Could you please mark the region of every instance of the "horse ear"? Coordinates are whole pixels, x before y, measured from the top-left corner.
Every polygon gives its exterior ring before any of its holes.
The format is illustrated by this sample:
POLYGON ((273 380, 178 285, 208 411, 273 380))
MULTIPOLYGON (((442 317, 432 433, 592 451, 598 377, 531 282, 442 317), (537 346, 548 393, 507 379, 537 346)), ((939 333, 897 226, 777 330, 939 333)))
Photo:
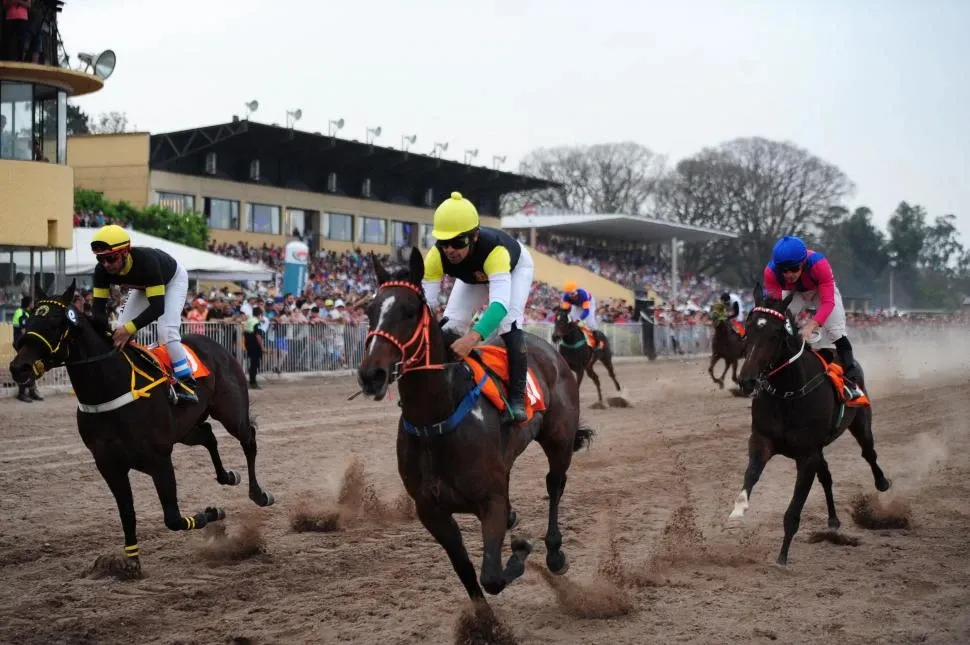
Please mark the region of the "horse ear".
POLYGON ((423 256, 417 247, 412 247, 409 263, 409 273, 410 281, 414 284, 420 286, 424 276, 425 267, 424 264, 423 256))
POLYGON ((61 297, 61 301, 66 304, 70 304, 73 300, 76 289, 76 279, 74 279, 64 292, 61 297))
POLYGON ((390 276, 384 268, 373 251, 370 253, 375 272, 379 285, 383 284, 390 280, 390 276))
POLYGON ((793 292, 790 292, 788 296, 786 296, 782 302, 782 307, 781 311, 783 312, 787 311, 790 304, 795 294, 794 290, 793 292))
POLYGON ((756 282, 755 287, 754 285, 753 295, 755 306, 762 306, 763 302, 764 296, 763 288, 760 282, 756 282))

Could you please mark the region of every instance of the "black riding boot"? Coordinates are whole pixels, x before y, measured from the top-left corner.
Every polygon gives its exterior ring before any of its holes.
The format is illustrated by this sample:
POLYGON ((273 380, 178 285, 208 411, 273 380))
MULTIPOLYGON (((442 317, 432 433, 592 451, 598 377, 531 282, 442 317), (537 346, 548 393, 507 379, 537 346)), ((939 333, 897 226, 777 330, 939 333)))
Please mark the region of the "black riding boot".
POLYGON ((860 378, 859 368, 855 361, 851 344, 848 338, 844 336, 835 342, 835 346, 841 362, 843 366, 843 374, 845 379, 853 389, 857 389, 860 378))
POLYGON ((182 384, 175 387, 177 398, 181 401, 193 403, 200 402, 195 391, 198 386, 198 383, 195 378, 190 375, 177 380, 182 384))
POLYGON ((525 395, 528 363, 524 336, 524 332, 513 323, 512 330, 502 335, 507 348, 509 368, 509 388, 508 397, 511 415, 515 422, 520 423, 526 420, 525 395))

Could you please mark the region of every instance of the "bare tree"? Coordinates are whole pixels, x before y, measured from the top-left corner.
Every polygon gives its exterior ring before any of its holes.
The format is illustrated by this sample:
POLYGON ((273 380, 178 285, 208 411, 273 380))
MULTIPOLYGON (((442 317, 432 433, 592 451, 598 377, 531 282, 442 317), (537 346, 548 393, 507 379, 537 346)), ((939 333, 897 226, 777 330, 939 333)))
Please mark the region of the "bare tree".
POLYGON ((503 200, 501 211, 505 214, 517 213, 529 204, 540 209, 555 209, 567 212, 645 214, 653 210, 653 198, 665 169, 666 159, 642 145, 632 142, 599 144, 590 146, 566 146, 533 150, 520 164, 520 173, 560 183, 561 187, 526 193, 507 195, 503 200))
POLYGON ((120 133, 128 131, 128 119, 126 113, 113 111, 108 113, 101 113, 96 122, 89 120, 89 128, 91 133, 96 134, 103 134, 120 133))
POLYGON ((839 168, 790 143, 757 138, 745 138, 734 140, 681 161, 664 179, 658 192, 659 215, 679 222, 728 230, 738 234, 738 241, 692 245, 685 252, 685 267, 696 272, 718 272, 724 276, 751 283, 759 278, 774 242, 785 233, 817 238, 839 213, 835 207, 853 192, 853 184, 839 168))

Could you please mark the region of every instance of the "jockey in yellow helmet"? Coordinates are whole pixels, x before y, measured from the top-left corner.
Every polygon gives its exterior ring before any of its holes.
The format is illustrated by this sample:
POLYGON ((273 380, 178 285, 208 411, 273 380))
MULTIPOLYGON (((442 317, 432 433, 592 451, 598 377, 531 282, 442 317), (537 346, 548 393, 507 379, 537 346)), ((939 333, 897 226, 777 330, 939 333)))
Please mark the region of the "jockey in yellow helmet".
POLYGON ((159 342, 165 344, 171 361, 174 375, 185 387, 176 388, 178 398, 190 402, 199 402, 194 390, 198 384, 194 378, 180 336, 181 314, 189 287, 187 271, 170 255, 158 249, 143 247, 132 247, 129 234, 123 227, 112 224, 101 227, 95 234, 90 244, 98 262, 94 270, 92 314, 95 319, 107 322, 106 305, 112 284, 130 287, 127 300, 118 317, 118 325, 113 334, 114 345, 121 349, 138 330, 157 320, 159 342))
POLYGON ((435 210, 432 235, 437 242, 426 254, 423 286, 427 302, 436 302, 445 274, 456 279, 443 315, 447 320, 445 327, 463 335, 450 348, 462 358, 496 330, 500 333, 508 350, 510 378, 509 389, 509 408, 514 421, 519 422, 526 420, 525 395, 527 372, 527 358, 524 335, 525 311, 533 280, 534 267, 531 256, 525 246, 501 230, 480 226, 478 211, 472 203, 456 191, 435 210), (477 322, 471 327, 474 313, 488 305, 477 322))

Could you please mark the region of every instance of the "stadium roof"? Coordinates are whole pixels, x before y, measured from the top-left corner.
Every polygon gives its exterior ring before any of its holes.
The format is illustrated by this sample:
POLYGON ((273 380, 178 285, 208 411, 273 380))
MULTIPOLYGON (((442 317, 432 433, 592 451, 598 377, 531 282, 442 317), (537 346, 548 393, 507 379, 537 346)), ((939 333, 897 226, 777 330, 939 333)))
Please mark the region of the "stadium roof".
POLYGON ((621 214, 556 214, 528 215, 520 213, 515 215, 501 217, 501 225, 503 229, 517 229, 542 228, 565 234, 643 242, 667 241, 673 238, 687 242, 696 242, 723 239, 736 239, 738 234, 704 227, 675 223, 646 217, 621 214))
POLYGON ((231 122, 185 130, 150 135, 150 167, 159 170, 170 170, 175 162, 203 151, 221 149, 241 155, 254 154, 269 157, 284 157, 337 172, 362 171, 405 177, 433 176, 437 183, 462 187, 466 191, 489 190, 501 193, 517 192, 559 187, 557 183, 532 177, 388 147, 348 140, 320 133, 303 131, 245 120, 235 120, 231 122))

